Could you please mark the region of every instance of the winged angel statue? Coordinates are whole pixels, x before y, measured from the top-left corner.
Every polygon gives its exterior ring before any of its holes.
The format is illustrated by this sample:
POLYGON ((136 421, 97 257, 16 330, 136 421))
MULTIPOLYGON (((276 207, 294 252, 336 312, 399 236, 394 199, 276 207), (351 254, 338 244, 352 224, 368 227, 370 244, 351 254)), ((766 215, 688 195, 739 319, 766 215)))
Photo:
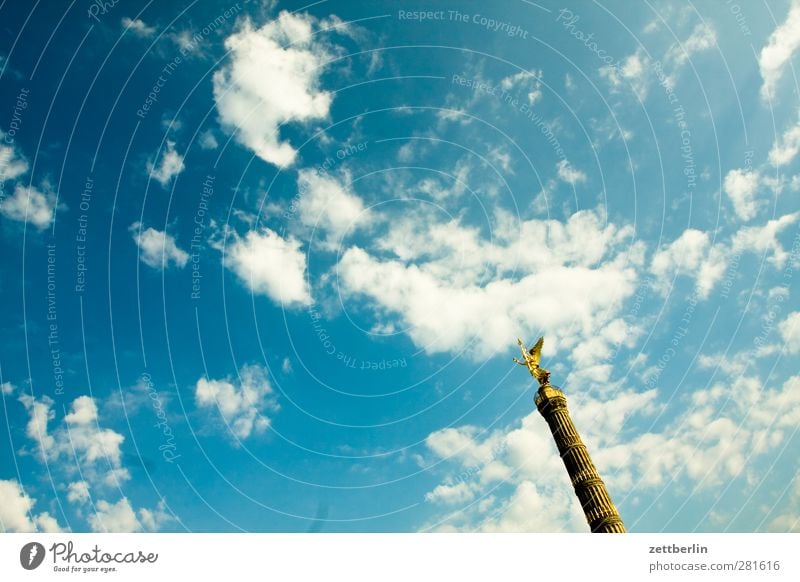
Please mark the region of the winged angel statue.
POLYGON ((533 347, 527 350, 521 339, 518 338, 518 345, 520 346, 523 358, 523 362, 513 357, 515 363, 526 366, 529 370, 531 375, 535 377, 541 386, 546 386, 549 382, 550 372, 539 365, 544 338, 541 336, 533 347))

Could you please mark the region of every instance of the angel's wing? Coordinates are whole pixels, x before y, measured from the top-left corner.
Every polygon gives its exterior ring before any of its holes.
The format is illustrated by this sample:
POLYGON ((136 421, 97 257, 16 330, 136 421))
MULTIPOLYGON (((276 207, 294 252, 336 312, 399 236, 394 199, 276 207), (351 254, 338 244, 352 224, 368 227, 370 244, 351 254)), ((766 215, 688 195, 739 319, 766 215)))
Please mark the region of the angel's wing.
POLYGON ((541 357, 541 351, 543 346, 544 338, 540 337, 536 343, 529 351, 529 353, 532 357, 533 362, 538 365, 541 357))

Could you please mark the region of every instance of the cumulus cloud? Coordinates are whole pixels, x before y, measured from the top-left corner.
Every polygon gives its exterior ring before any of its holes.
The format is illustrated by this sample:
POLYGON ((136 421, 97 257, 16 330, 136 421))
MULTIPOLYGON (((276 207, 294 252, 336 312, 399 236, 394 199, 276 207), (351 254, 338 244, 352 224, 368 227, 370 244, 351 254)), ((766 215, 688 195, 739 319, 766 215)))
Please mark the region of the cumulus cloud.
POLYGON ((654 255, 649 269, 656 278, 654 288, 663 293, 668 292, 675 277, 684 276, 695 279, 696 285, 696 293, 700 299, 706 299, 715 286, 721 279, 730 260, 733 255, 753 254, 762 257, 776 268, 783 268, 790 255, 784 248, 778 237, 786 229, 800 219, 800 212, 786 215, 767 221, 764 225, 743 226, 733 234, 730 239, 712 244, 710 235, 706 232, 691 228, 687 229, 675 240, 662 246, 654 255))
POLYGON ((586 174, 575 168, 565 159, 558 162, 556 166, 557 174, 560 180, 573 186, 578 183, 586 182, 586 174))
POLYGON ((708 23, 701 23, 695 27, 689 37, 685 40, 672 46, 667 52, 665 56, 665 60, 671 63, 675 70, 679 69, 689 62, 694 54, 713 48, 716 44, 717 39, 715 30, 708 23))
POLYGON ((407 163, 413 160, 416 152, 416 145, 413 141, 409 141, 403 145, 398 149, 397 156, 398 161, 405 163, 407 163))
POLYGON ((796 311, 789 314, 786 319, 779 324, 778 328, 785 345, 787 352, 794 354, 800 353, 800 311, 796 311))
POLYGON ((94 508, 95 512, 88 517, 88 521, 92 530, 101 533, 131 533, 143 531, 158 531, 166 524, 175 520, 174 516, 166 511, 166 502, 162 499, 155 509, 142 508, 136 511, 127 497, 123 497, 114 504, 104 500, 99 500, 94 508))
POLYGON ((327 118, 332 100, 332 94, 320 89, 320 76, 334 49, 321 40, 318 32, 325 25, 309 14, 293 14, 283 10, 278 17, 256 30, 250 21, 245 21, 242 29, 226 39, 225 46, 230 53, 230 61, 213 75, 214 95, 221 123, 241 143, 265 161, 283 168, 292 165, 298 153, 288 141, 281 141, 280 130, 282 125, 293 122, 306 122, 327 118))
POLYGON ((80 504, 88 501, 90 497, 89 484, 85 481, 84 480, 73 482, 68 485, 68 491, 67 498, 70 503, 75 503, 80 504))
POLYGON ((779 81, 783 75, 785 69, 794 54, 800 46, 800 0, 793 0, 786 20, 775 29, 770 36, 767 43, 761 51, 759 58, 759 67, 763 81, 760 92, 763 99, 768 100, 773 98, 779 81))
POLYGON ((145 508, 140 508, 138 511, 139 520, 143 529, 147 531, 153 532, 161 530, 164 526, 176 520, 175 516, 169 511, 166 505, 166 501, 162 498, 154 509, 145 508))
POLYGON ((509 91, 513 89, 520 90, 527 93, 526 94, 529 105, 533 105, 542 98, 542 70, 536 71, 521 71, 513 75, 503 78, 500 83, 502 90, 509 91))
MULTIPOLYGON (((634 53, 626 57, 620 62, 599 68, 599 73, 610 85, 612 92, 620 92, 624 90, 632 90, 641 101, 645 100, 648 94, 650 84, 654 77, 651 73, 655 64, 642 48, 638 48, 634 53)), ((668 86, 674 86, 678 74, 685 65, 690 62, 693 56, 716 46, 717 37, 714 29, 706 23, 701 23, 696 26, 685 40, 677 42, 670 47, 663 56, 664 82, 668 86)))
POLYGON ((140 19, 132 19, 128 17, 123 17, 121 21, 123 27, 124 27, 137 36, 143 38, 150 37, 156 32, 156 28, 148 25, 140 19))
POLYGON ((736 215, 741 219, 745 221, 750 220, 756 216, 758 209, 758 205, 755 198, 759 185, 759 175, 757 171, 749 170, 736 169, 730 171, 726 176, 724 182, 724 190, 732 202, 736 215))
POLYGON ((732 237, 731 248, 734 253, 753 253, 759 256, 765 256, 767 261, 777 268, 783 268, 790 255, 784 248, 778 237, 782 232, 797 222, 800 217, 800 213, 785 214, 777 219, 770 220, 762 226, 751 226, 742 228, 732 237))
POLYGON ((49 434, 48 423, 56 416, 52 409, 53 401, 49 397, 45 396, 39 401, 26 394, 19 396, 19 401, 24 405, 29 415, 29 419, 26 425, 26 434, 36 445, 37 451, 41 458, 46 458, 55 448, 56 442, 53 436, 49 434))
POLYGON ((167 141, 165 150, 162 155, 160 164, 157 166, 152 162, 148 162, 147 169, 151 177, 160 183, 162 187, 166 188, 172 179, 178 175, 185 169, 184 158, 175 148, 175 142, 171 141, 167 141))
POLYGON ((113 504, 103 500, 98 501, 95 508, 95 513, 89 516, 88 520, 92 530, 96 532, 119 533, 136 532, 141 531, 142 527, 128 499, 124 497, 117 502, 113 504))
POLYGON ((789 127, 784 133, 781 138, 777 138, 769 153, 769 161, 776 166, 782 166, 790 163, 796 156, 800 148, 800 124, 796 124, 789 127))
POLYGON ((768 389, 758 378, 735 376, 708 388, 693 391, 684 413, 662 432, 646 432, 627 441, 616 444, 607 443, 596 455, 595 462, 610 475, 611 481, 627 488, 635 483, 637 487, 658 487, 669 481, 684 477, 694 482, 698 489, 719 485, 744 475, 748 464, 783 441, 786 429, 798 421, 798 411, 800 377, 792 377, 782 386, 768 389), (775 399, 762 407, 756 403, 762 398, 775 399))
POLYGON ((425 495, 425 500, 431 502, 436 502, 448 504, 463 504, 470 500, 474 497, 475 491, 464 481, 453 484, 443 484, 439 485, 433 490, 425 495))
POLYGON ((111 429, 100 427, 97 406, 93 398, 89 396, 80 396, 73 401, 68 412, 54 431, 50 432, 49 423, 56 417, 53 408, 53 400, 46 396, 36 399, 26 393, 18 398, 29 414, 29 419, 26 429, 27 436, 35 443, 37 454, 48 461, 57 461, 62 458, 73 463, 65 463, 62 468, 69 474, 80 473, 85 479, 93 484, 117 485, 130 477, 128 471, 123 467, 121 447, 125 437, 111 429))
POLYGON ((164 231, 159 231, 151 227, 142 230, 143 225, 137 222, 128 227, 139 249, 139 256, 142 262, 155 269, 164 270, 172 264, 180 268, 184 267, 188 261, 189 257, 188 253, 178 247, 174 238, 164 231))
POLYGON ((336 246, 347 232, 364 223, 368 218, 363 202, 351 189, 349 185, 350 180, 348 175, 334 176, 319 173, 313 170, 306 169, 299 171, 297 182, 299 197, 296 206, 299 218, 303 225, 321 231, 331 246, 336 246))
MULTIPOLYGON (((25 434, 35 443, 36 453, 42 461, 46 461, 51 475, 67 484, 66 497, 69 502, 85 509, 92 497, 96 499, 113 490, 120 490, 122 484, 131 478, 128 469, 123 465, 122 446, 125 437, 111 429, 101 427, 97 404, 94 398, 85 395, 75 398, 54 431, 50 432, 49 423, 55 419, 52 399, 46 396, 38 400, 24 393, 18 398, 30 415, 25 434)), ((143 507, 135 511, 127 497, 123 497, 114 504, 101 498, 92 506, 92 512, 86 519, 94 532, 116 532, 155 531, 176 519, 169 511, 163 498, 153 509, 143 507)), ((0 498, 5 501, 0 506, 0 524, 7 528, 6 521, 13 524, 13 531, 33 531, 33 526, 40 531, 61 531, 56 521, 45 512, 31 517, 29 522, 20 518, 19 510, 29 514, 34 502, 20 488, 14 493, 15 482, 0 482, 0 498), (5 504, 6 499, 16 499, 15 503, 5 504)))
POLYGON ((800 533, 800 472, 796 472, 793 478, 793 486, 788 495, 788 507, 785 513, 774 518, 767 527, 768 531, 775 532, 791 532, 800 533))
POLYGON ((200 378, 195 385, 195 401, 198 407, 218 411, 228 430, 238 439, 246 439, 252 435, 262 433, 269 427, 271 420, 267 414, 277 412, 279 407, 265 370, 257 365, 242 367, 236 379, 227 378, 219 380, 200 378))
MULTIPOLYGON (((767 529, 771 532, 786 533, 800 533, 800 517, 798 517, 798 509, 793 509, 787 513, 779 516, 770 522, 767 529)), ((800 480, 796 477, 794 478, 800 480)))
POLYGON ((16 184, 13 195, 6 197, 0 204, 0 212, 9 219, 22 222, 26 221, 39 230, 45 229, 52 223, 55 213, 56 197, 51 193, 44 193, 32 186, 25 186, 21 184, 16 184))
POLYGON ((651 61, 641 48, 626 58, 617 66, 610 65, 600 68, 599 72, 601 76, 607 80, 613 92, 619 92, 625 89, 631 89, 640 100, 644 100, 648 92, 649 76, 648 72, 651 66, 651 61))
POLYGON ((452 176, 441 176, 446 179, 451 178, 453 183, 449 184, 437 178, 425 178, 416 184, 415 189, 421 194, 425 194, 438 203, 444 203, 450 200, 455 200, 459 198, 469 191, 469 180, 471 169, 469 164, 464 160, 459 160, 455 166, 452 176))
POLYGON ((685 230, 676 240, 664 246, 654 254, 650 268, 651 273, 656 277, 655 288, 664 293, 668 292, 671 287, 674 278, 680 274, 696 279, 696 291, 699 297, 704 299, 708 297, 713 288, 723 275, 726 267, 726 249, 721 245, 712 245, 709 234, 699 230, 690 228, 685 230))
POLYGON ((8 145, 6 141, 6 134, 0 129, 0 186, 7 180, 13 180, 25 174, 28 170, 29 166, 27 161, 21 153, 12 145, 8 145))
POLYGON ((636 261, 641 249, 634 245, 626 263, 624 249, 632 234, 630 228, 604 225, 596 213, 584 211, 575 214, 565 224, 557 221, 526 220, 517 232, 504 230, 506 238, 484 239, 476 229, 462 226, 457 220, 441 223, 413 214, 390 222, 387 233, 378 235, 378 248, 391 252, 394 257, 379 258, 356 246, 350 247, 343 253, 337 268, 342 294, 368 298, 382 324, 399 320, 413 342, 430 353, 465 351, 477 357, 489 356, 510 337, 546 333, 552 347, 571 347, 612 321, 621 301, 633 292, 637 275, 631 261, 636 261), (540 241, 535 252, 530 252, 530 240, 540 241), (519 301, 525 297, 537 298, 533 301, 519 301))
POLYGON ((259 231, 255 230, 248 231, 244 237, 235 236, 233 243, 227 248, 225 263, 253 293, 262 294, 285 307, 295 307, 311 304, 311 296, 306 277, 306 257, 300 249, 300 242, 292 238, 284 238, 267 227, 259 231))
POLYGON ((217 149, 219 145, 215 135, 212 130, 208 130, 199 136, 199 144, 202 149, 207 150, 213 150, 217 149))
POLYGON ((4 533, 22 533, 33 532, 56 533, 64 531, 58 524, 56 519, 47 512, 33 513, 33 509, 36 504, 36 500, 31 498, 24 490, 20 482, 13 480, 0 480, 0 525, 0 530, 4 533))

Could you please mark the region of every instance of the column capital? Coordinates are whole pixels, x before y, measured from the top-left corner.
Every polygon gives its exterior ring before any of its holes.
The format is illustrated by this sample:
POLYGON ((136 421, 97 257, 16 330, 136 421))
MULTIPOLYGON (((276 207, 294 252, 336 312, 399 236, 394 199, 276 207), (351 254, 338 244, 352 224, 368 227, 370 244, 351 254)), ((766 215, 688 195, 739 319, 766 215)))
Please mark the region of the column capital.
POLYGON ((552 400, 563 400, 563 405, 566 406, 566 396, 560 389, 549 384, 547 384, 540 387, 536 394, 534 401, 536 405, 540 410, 552 400))

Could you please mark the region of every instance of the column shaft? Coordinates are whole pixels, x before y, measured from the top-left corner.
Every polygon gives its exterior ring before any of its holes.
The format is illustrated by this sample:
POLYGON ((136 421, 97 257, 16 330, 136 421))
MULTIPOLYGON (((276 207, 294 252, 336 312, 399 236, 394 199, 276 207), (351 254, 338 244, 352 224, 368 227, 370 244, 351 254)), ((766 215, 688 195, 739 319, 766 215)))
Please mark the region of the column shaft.
POLYGON ((548 384, 539 389, 536 399, 537 407, 549 426, 576 493, 584 512, 591 531, 598 533, 625 533, 625 528, 622 520, 608 493, 606 488, 589 455, 588 451, 570 417, 568 412, 566 398, 562 392, 548 384))

